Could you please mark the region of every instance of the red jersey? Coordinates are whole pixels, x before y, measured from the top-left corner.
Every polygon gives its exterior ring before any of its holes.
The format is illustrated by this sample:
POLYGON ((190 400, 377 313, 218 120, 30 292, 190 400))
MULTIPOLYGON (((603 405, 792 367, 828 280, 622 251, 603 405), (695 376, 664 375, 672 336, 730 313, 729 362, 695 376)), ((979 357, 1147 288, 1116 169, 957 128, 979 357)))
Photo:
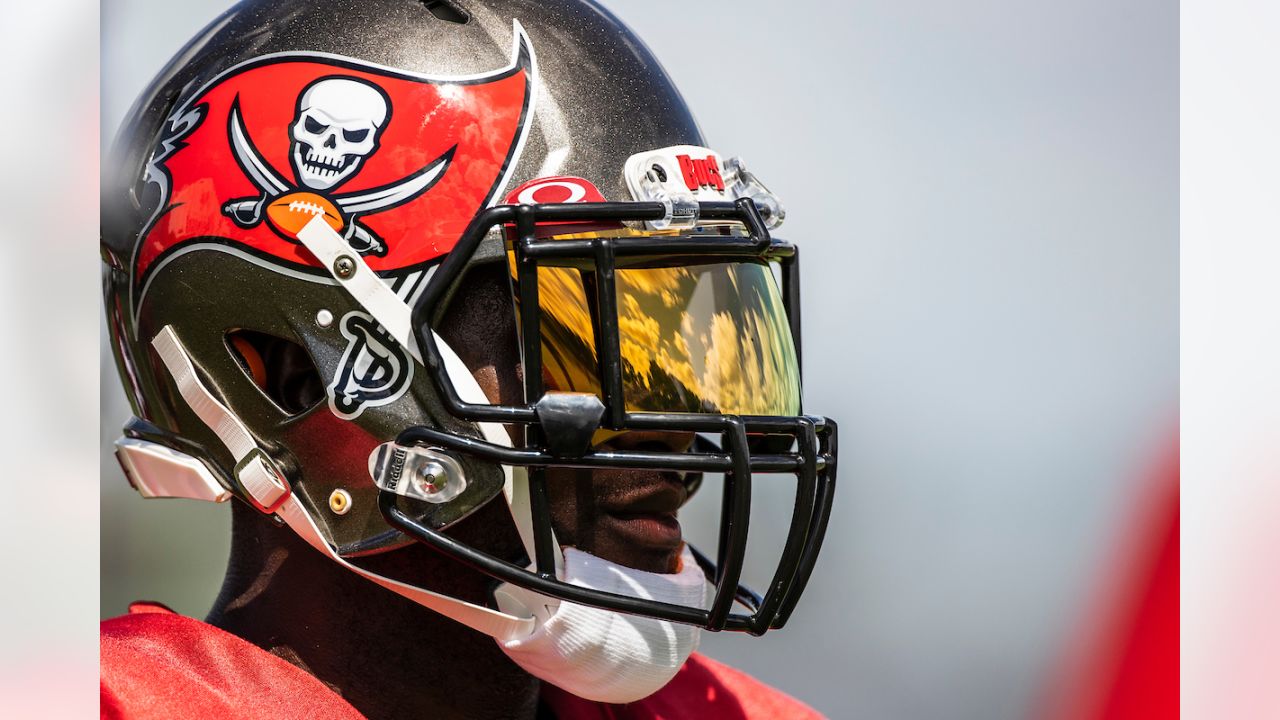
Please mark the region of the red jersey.
MULTIPOLYGON (((270 718, 305 718, 309 720, 357 720, 364 717, 332 689, 307 672, 237 636, 154 603, 134 603, 129 614, 101 622, 101 717, 137 720, 191 718, 227 720, 270 718)), ((702 720, 712 718, 733 720, 821 718, 817 712, 800 702, 740 672, 695 653, 665 688, 646 698, 629 704, 613 705, 584 700, 544 682, 541 701, 561 720, 702 720)))

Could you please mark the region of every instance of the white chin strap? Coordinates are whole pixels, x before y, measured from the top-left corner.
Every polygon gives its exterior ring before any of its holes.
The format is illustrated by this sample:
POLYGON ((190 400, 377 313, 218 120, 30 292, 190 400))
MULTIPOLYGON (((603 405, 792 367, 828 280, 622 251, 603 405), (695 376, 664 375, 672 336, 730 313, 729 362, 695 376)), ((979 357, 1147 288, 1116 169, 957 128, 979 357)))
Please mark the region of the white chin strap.
MULTIPOLYGON (((511 615, 423 589, 363 569, 342 558, 324 538, 318 526, 297 497, 291 492, 279 473, 238 416, 219 401, 200 381, 190 357, 171 326, 167 326, 153 339, 152 344, 172 376, 181 396, 213 431, 237 460, 238 468, 252 468, 252 472, 238 470, 237 476, 254 504, 265 511, 272 511, 308 543, 347 569, 443 615, 500 641, 526 637, 537 629, 533 617, 511 615), (261 465, 252 466, 245 462, 246 457, 261 465)), ((142 484, 147 487, 151 497, 191 497, 190 472, 156 473, 154 465, 142 484)), ((125 444, 121 463, 139 469, 137 461, 125 462, 123 457, 137 457, 136 441, 121 441, 125 444)))
MULTIPOLYGON (((697 647, 700 628, 563 602, 507 583, 494 592, 500 611, 432 592, 362 569, 339 556, 240 419, 204 386, 171 326, 166 326, 152 341, 184 399, 237 459, 237 477, 259 509, 275 513, 309 544, 345 568, 442 615, 495 639, 511 659, 531 674, 586 699, 620 704, 644 698, 664 686, 697 647)), ((422 358, 412 336, 410 308, 365 263, 341 236, 317 216, 297 236, 359 304, 420 362, 422 358), (352 259, 356 271, 343 278, 334 271, 339 257, 352 259)), ((557 576, 571 585, 687 606, 706 607, 706 580, 687 547, 683 550, 681 571, 672 575, 648 573, 618 565, 569 547, 556 555, 557 576)), ((171 461, 137 447, 140 441, 124 440, 117 447, 130 478, 151 497, 195 497, 220 501, 227 498, 199 462, 171 461)), ((504 496, 529 558, 535 556, 533 526, 524 469, 504 465, 504 496)), ((465 365, 439 336, 434 336, 448 374, 463 402, 486 405, 489 401, 465 365)), ((475 423, 488 442, 511 447, 510 438, 502 424, 475 423)))

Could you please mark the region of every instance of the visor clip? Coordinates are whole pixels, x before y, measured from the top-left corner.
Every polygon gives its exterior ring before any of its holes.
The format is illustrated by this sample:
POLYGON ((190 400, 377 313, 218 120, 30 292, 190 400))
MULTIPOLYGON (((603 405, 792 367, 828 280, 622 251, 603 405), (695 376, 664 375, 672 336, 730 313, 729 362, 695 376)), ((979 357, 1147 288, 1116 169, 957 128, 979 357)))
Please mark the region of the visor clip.
POLYGON ((544 440, 548 451, 554 456, 562 458, 581 458, 590 449, 592 438, 599 427, 605 408, 600 399, 595 394, 585 393, 547 392, 533 407, 542 427, 544 440))
POLYGON ((394 493, 398 495, 439 505, 450 501, 462 494, 468 486, 466 475, 460 462, 449 453, 439 448, 414 446, 403 446, 393 441, 376 446, 369 459, 369 471, 375 485, 381 490, 394 493))

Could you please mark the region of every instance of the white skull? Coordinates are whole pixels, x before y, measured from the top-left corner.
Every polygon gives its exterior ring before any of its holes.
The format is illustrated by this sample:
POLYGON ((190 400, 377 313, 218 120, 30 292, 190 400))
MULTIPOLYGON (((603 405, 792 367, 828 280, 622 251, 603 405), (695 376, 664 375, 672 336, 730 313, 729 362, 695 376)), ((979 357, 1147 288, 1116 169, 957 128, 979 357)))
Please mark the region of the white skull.
POLYGON ((299 98, 297 114, 290 130, 293 163, 299 182, 314 190, 329 190, 344 181, 356 172, 364 160, 377 149, 379 137, 389 113, 388 102, 381 92, 369 83, 351 78, 325 78, 307 87, 299 98))

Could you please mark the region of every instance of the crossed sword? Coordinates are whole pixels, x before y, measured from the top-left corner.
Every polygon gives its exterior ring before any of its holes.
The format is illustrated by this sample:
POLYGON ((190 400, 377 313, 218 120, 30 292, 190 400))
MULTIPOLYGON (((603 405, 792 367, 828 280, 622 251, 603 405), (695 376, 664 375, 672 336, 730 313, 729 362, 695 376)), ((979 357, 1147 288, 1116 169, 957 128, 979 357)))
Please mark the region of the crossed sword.
MULTIPOLYGON (((371 214, 387 210, 410 201, 427 190, 440 178, 451 161, 456 149, 455 145, 439 157, 419 170, 399 181, 366 191, 335 196, 331 198, 348 221, 344 238, 356 251, 381 257, 388 251, 385 242, 354 219, 359 214, 371 214)), ((226 203, 221 210, 238 225, 247 228, 256 226, 262 219, 262 210, 270 199, 291 191, 300 189, 284 180, 274 171, 257 150, 250 139, 239 110, 238 97, 233 103, 229 119, 229 134, 236 159, 251 181, 262 193, 260 197, 235 199, 226 203)))

